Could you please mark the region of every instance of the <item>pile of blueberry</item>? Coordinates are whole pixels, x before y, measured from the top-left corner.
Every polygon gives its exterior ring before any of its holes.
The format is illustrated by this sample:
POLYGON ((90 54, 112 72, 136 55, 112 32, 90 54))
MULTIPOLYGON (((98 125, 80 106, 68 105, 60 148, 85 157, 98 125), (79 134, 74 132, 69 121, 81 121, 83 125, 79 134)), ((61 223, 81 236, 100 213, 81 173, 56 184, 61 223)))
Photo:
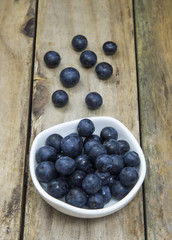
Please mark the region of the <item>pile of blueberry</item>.
MULTIPOLYGON (((76 35, 72 40, 72 45, 74 50, 79 52, 83 51, 80 56, 80 61, 83 67, 86 68, 90 68, 95 66, 97 62, 97 56, 94 52, 89 50, 85 50, 88 44, 88 42, 85 36, 81 35, 76 35)), ((72 67, 68 67, 68 68, 63 69, 60 74, 60 80, 63 86, 67 88, 70 88, 75 86, 79 83, 80 75, 77 69, 72 67)), ((113 70, 112 66, 108 63, 106 62, 102 62, 96 65, 95 71, 99 79, 103 80, 107 80, 108 79, 112 76, 113 70)), ((88 107, 88 108, 93 110, 97 109, 102 105, 103 101, 103 100, 100 94, 96 92, 91 92, 85 97, 85 102, 88 107)), ((53 104, 57 107, 64 107, 68 102, 69 98, 67 93, 63 90, 58 90, 54 92, 52 96, 52 100, 53 104)), ((59 64, 61 59, 59 53, 58 53, 54 51, 50 51, 46 53, 44 57, 44 61, 47 67, 52 68, 56 68, 59 64)), ((109 41, 104 43, 102 48, 105 54, 108 55, 112 55, 116 53, 117 47, 116 43, 112 42, 113 41, 109 41)))
POLYGON ((100 133, 100 136, 94 134, 95 128, 94 123, 89 119, 82 119, 77 126, 76 132, 63 137, 56 133, 49 136, 46 140, 46 144, 37 150, 36 155, 37 166, 36 169, 36 175, 39 182, 43 184, 46 192, 55 198, 62 200, 71 205, 81 208, 97 209, 102 208, 110 201, 112 197, 117 200, 120 200, 126 196, 136 183, 139 177, 137 170, 140 163, 140 159, 137 153, 131 150, 128 142, 124 140, 118 140, 118 133, 115 128, 108 126, 103 128, 100 133))

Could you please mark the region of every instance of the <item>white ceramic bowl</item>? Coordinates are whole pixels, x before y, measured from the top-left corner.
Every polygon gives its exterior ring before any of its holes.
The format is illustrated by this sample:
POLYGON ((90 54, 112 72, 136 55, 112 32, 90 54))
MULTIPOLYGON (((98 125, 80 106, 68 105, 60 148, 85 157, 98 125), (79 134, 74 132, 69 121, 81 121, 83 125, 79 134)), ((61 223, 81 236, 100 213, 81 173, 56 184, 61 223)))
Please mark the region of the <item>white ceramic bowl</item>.
POLYGON ((45 142, 48 136, 54 133, 58 133, 64 137, 72 132, 76 132, 77 126, 81 119, 76 120, 63 123, 52 127, 45 130, 38 134, 34 140, 31 148, 30 157, 30 173, 34 184, 36 188, 44 200, 48 203, 53 207, 63 213, 73 216, 83 218, 96 218, 105 216, 113 213, 119 210, 129 203, 134 197, 137 193, 141 186, 144 180, 146 172, 146 167, 145 158, 139 144, 135 138, 127 128, 119 121, 113 118, 109 117, 92 117, 88 119, 92 120, 95 126, 95 131, 94 133, 99 135, 102 128, 109 126, 114 127, 118 132, 118 140, 123 139, 129 142, 130 146, 130 150, 132 150, 138 153, 140 158, 140 165, 138 169, 139 177, 138 181, 130 192, 121 200, 117 201, 113 199, 102 209, 98 209, 94 210, 90 209, 78 208, 70 205, 49 195, 43 188, 37 179, 35 173, 35 169, 37 165, 35 157, 37 150, 41 147, 45 145, 45 142))

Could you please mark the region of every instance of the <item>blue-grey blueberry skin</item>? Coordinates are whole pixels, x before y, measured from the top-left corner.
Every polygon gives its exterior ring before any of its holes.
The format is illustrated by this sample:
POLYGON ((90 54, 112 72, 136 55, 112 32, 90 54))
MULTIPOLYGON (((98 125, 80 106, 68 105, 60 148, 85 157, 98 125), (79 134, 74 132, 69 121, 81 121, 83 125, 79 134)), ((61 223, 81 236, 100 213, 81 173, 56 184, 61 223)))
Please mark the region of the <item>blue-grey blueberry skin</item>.
POLYGON ((119 152, 119 144, 117 140, 113 139, 108 139, 110 140, 106 140, 103 144, 106 148, 108 154, 118 154, 119 152))
POLYGON ((90 92, 90 94, 89 92, 85 98, 85 102, 88 108, 92 110, 96 110, 97 109, 103 104, 103 100, 101 95, 99 93, 95 92, 90 92))
POLYGON ((76 166, 75 162, 72 158, 68 157, 62 157, 58 159, 55 164, 56 171, 60 174, 64 175, 68 175, 72 174, 75 170, 76 166))
POLYGON ((129 193, 130 189, 123 185, 122 184, 120 181, 115 181, 111 187, 111 193, 114 197, 115 199, 120 200, 123 198, 129 193))
POLYGON ((104 200, 103 196, 99 193, 96 193, 88 197, 87 206, 91 209, 100 209, 104 207, 104 200))
POLYGON ((85 138, 84 141, 84 146, 86 143, 87 142, 90 140, 95 140, 102 144, 103 142, 101 138, 99 138, 101 137, 96 134, 92 134, 91 136, 85 138))
POLYGON ((112 197, 111 193, 110 188, 109 186, 102 186, 100 190, 99 189, 99 193, 103 196, 104 200, 105 205, 106 204, 110 201, 112 197))
POLYGON ((48 182, 57 178, 58 174, 56 170, 53 162, 48 161, 44 161, 44 162, 39 163, 37 167, 36 168, 35 173, 36 171, 36 176, 38 180, 39 181, 44 183, 48 183, 48 182))
POLYGON ((82 119, 79 123, 77 127, 78 134, 83 137, 90 137, 93 133, 95 131, 95 127, 93 122, 89 119, 82 119))
POLYGON ((54 51, 48 51, 44 56, 44 61, 47 67, 52 68, 54 68, 58 66, 60 62, 61 59, 59 53, 58 53, 54 51))
POLYGON ((88 155, 90 151, 90 149, 91 149, 93 145, 100 144, 100 142, 98 140, 94 139, 89 139, 91 140, 86 141, 84 145, 84 153, 88 155))
POLYGON ((63 107, 68 103, 69 99, 68 94, 63 90, 59 90, 55 91, 52 95, 52 101, 54 105, 55 106, 60 108, 63 107))
POLYGON ((81 137, 77 134, 73 133, 74 134, 70 134, 63 138, 61 142, 61 150, 64 152, 62 153, 72 158, 74 158, 81 154, 82 152, 83 145, 83 141, 81 137))
POLYGON ((51 134, 46 140, 46 145, 53 147, 56 149, 57 153, 60 153, 61 149, 61 141, 63 138, 61 135, 57 134, 51 134))
POLYGON ((118 136, 118 133, 116 129, 112 127, 105 127, 101 130, 100 135, 101 139, 104 141, 111 139, 113 139, 117 140, 118 136))
POLYGON ((67 203, 76 207, 82 208, 86 205, 87 201, 87 195, 82 189, 78 188, 73 188, 66 194, 65 199, 66 203, 67 203))
POLYGON ((111 176, 110 172, 100 172, 97 170, 96 169, 95 173, 101 180, 102 182, 102 186, 107 185, 109 184, 109 180, 111 176))
POLYGON ((119 175, 119 179, 122 184, 128 187, 131 187, 135 185, 138 180, 139 176, 137 170, 133 167, 126 167, 122 169, 119 175))
POLYGON ((110 173, 114 175, 118 175, 124 167, 125 166, 124 161, 123 155, 117 155, 113 154, 111 155, 110 155, 112 159, 113 163, 112 161, 112 168, 110 169, 110 173))
POLYGON ((76 35, 72 40, 72 45, 75 51, 83 51, 87 46, 88 42, 85 36, 81 35, 76 35))
POLYGON ((104 145, 97 143, 98 144, 94 144, 91 148, 88 154, 95 163, 96 158, 100 155, 103 154, 107 154, 106 147, 105 149, 104 145))
POLYGON ((76 168, 78 170, 83 171, 87 173, 91 172, 93 167, 90 159, 88 155, 84 154, 82 154, 80 155, 75 158, 76 168))
POLYGON ((102 62, 97 65, 95 70, 97 75, 99 79, 103 80, 107 80, 108 79, 112 76, 113 72, 113 68, 110 64, 105 62, 102 62))
POLYGON ((95 161, 96 165, 96 169, 101 172, 108 172, 112 169, 113 163, 113 161, 110 155, 104 154, 99 155, 96 159, 96 163, 95 161))
POLYGON ((85 192, 89 194, 93 194, 99 191, 102 185, 101 180, 97 175, 93 174, 89 174, 83 179, 82 183, 82 187, 85 192))
POLYGON ((140 163, 140 159, 138 153, 137 153, 134 151, 129 151, 131 152, 127 152, 124 156, 124 162, 126 166, 135 167, 137 167, 140 163))
POLYGON ((88 50, 85 50, 85 51, 81 53, 80 57, 80 61, 83 67, 89 68, 93 67, 96 63, 97 62, 97 58, 96 54, 92 51, 88 50))
POLYGON ((82 182, 84 178, 86 175, 87 174, 83 171, 77 170, 75 170, 72 174, 68 176, 68 181, 67 179, 68 184, 72 187, 82 187, 82 182))
POLYGON ((72 67, 68 67, 68 68, 63 69, 60 74, 60 80, 63 86, 67 88, 70 88, 76 86, 78 84, 80 77, 79 71, 76 69, 72 67))
POLYGON ((44 161, 48 161, 55 162, 57 153, 57 151, 54 147, 50 146, 44 146, 40 148, 39 148, 36 153, 36 159, 37 163, 39 163, 44 161))
POLYGON ((54 197, 55 198, 59 199, 64 197, 68 192, 69 190, 69 186, 66 181, 61 179, 62 178, 57 178, 57 179, 50 181, 47 185, 47 193, 54 197))
POLYGON ((130 150, 130 146, 128 142, 124 140, 120 140, 118 141, 119 147, 119 154, 123 155, 130 150))
POLYGON ((108 41, 104 43, 102 48, 103 48, 104 53, 107 55, 114 55, 116 53, 117 49, 117 44, 115 42, 111 41, 108 41))

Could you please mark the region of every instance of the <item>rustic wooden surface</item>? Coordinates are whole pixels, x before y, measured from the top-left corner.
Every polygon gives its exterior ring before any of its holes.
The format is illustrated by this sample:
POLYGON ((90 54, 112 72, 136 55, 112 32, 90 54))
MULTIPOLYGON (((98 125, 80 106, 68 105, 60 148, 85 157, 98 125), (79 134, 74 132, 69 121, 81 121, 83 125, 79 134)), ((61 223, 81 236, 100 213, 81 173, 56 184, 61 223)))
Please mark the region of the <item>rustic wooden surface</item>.
POLYGON ((35 0, 12 1, 0 0, 0 46, 1 50, 0 57, 0 88, 1 92, 0 97, 0 197, 0 239, 6 239, 10 240, 19 239, 20 235, 21 222, 22 206, 23 180, 24 175, 25 157, 28 119, 29 101, 30 94, 31 72, 33 44, 34 26, 35 0))
POLYGON ((147 223, 147 231, 148 239, 155 240, 163 239, 168 240, 172 239, 172 187, 172 180, 171 176, 172 168, 172 16, 171 12, 172 6, 172 1, 163 1, 159 0, 153 1, 146 0, 142 1, 136 0, 135 3, 137 47, 138 57, 138 70, 140 94, 141 127, 143 148, 145 153, 148 165, 145 186, 146 219, 147 223))
MULTIPOLYGON (((132 1, 125 0, 99 1, 84 1, 86 0, 60 1, 52 0, 48 2, 44 0, 39 2, 36 46, 35 71, 34 75, 32 119, 32 138, 42 130, 53 125, 70 120, 90 116, 99 116, 103 115, 115 117, 123 122, 139 140, 136 73, 133 25, 133 16, 132 1), (88 38, 88 49, 95 51, 98 57, 98 62, 106 61, 112 64, 115 72, 109 81, 99 81, 95 75, 94 68, 88 70, 82 68, 79 62, 79 54, 72 49, 71 42, 74 35, 82 33, 88 38), (59 74, 62 69, 69 66, 75 67, 80 71, 81 77, 79 84, 75 87, 70 89, 65 89, 69 95, 69 103, 65 108, 59 109, 55 108, 51 101, 51 96, 54 91, 58 89, 64 89, 59 81, 59 74), (86 94, 91 91, 97 91, 102 95, 104 102, 103 106, 97 111, 91 111, 87 109, 84 101, 86 94), (62 59, 60 65, 55 69, 49 69, 44 65, 43 56, 49 50, 54 50, 58 51, 62 59), (104 55, 101 49, 104 42, 110 39, 113 40, 118 44, 118 53, 112 57, 108 57, 104 55)), ((122 210, 115 214, 104 218, 91 220, 73 218, 54 210, 45 203, 37 192, 32 184, 30 177, 29 180, 25 217, 25 226, 24 239, 30 240, 33 239, 61 239, 111 239, 144 239, 143 205, 142 202, 142 189, 131 203, 122 210)))

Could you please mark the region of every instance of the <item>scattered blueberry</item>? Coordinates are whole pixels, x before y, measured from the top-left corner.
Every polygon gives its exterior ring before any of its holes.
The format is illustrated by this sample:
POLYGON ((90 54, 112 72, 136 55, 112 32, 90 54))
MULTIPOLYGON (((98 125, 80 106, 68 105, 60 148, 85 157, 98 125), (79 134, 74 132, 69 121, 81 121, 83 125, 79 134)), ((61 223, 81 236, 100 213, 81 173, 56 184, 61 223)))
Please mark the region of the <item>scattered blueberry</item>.
POLYGON ((58 159, 55 164, 55 167, 58 173, 64 175, 68 175, 72 174, 75 170, 76 166, 75 162, 72 158, 68 157, 62 157, 58 159))
POLYGON ((92 134, 95 130, 95 127, 93 123, 90 119, 82 119, 79 123, 77 127, 77 130, 80 136, 84 137, 88 137, 92 135, 92 134))
POLYGON ((110 140, 106 140, 103 144, 106 148, 108 154, 118 154, 119 152, 119 145, 117 140, 113 139, 108 139, 110 140))
MULTIPOLYGON (((57 151, 57 153, 60 153, 61 149, 61 141, 63 138, 61 135, 57 134, 53 134, 49 136, 46 140, 46 145, 54 147, 57 151)), ((57 156, 56 157, 57 159, 57 156)))
POLYGON ((67 93, 63 90, 58 90, 54 92, 52 96, 52 100, 53 104, 57 107, 64 107, 68 102, 69 98, 67 93))
POLYGON ((96 54, 92 51, 88 50, 85 50, 85 51, 81 53, 80 57, 80 61, 83 67, 89 68, 93 67, 96 63, 97 62, 97 58, 96 54))
POLYGON ((104 154, 99 155, 96 159, 96 167, 98 171, 103 172, 107 172, 111 170, 113 165, 113 161, 110 155, 104 154))
POLYGON ((96 193, 92 195, 88 198, 88 200, 87 204, 90 209, 100 209, 104 207, 104 200, 103 196, 99 193, 96 193))
POLYGON ((103 80, 107 80, 108 79, 112 76, 113 70, 112 66, 108 63, 104 62, 102 62, 97 65, 95 70, 97 75, 99 79, 103 80))
POLYGON ((111 41, 108 41, 104 43, 103 46, 103 50, 106 55, 112 55, 116 53, 117 49, 117 47, 116 43, 111 41))
POLYGON ((85 205, 87 201, 87 196, 86 194, 82 189, 78 188, 75 188, 71 189, 65 197, 65 199, 66 203, 67 203, 76 207, 83 208, 85 205))
POLYGON ((54 68, 58 66, 60 62, 60 56, 57 52, 53 51, 48 51, 44 56, 44 61, 47 66, 48 67, 50 68, 54 68))
POLYGON ((66 181, 61 179, 62 178, 57 178, 57 179, 50 181, 47 185, 47 192, 52 196, 58 199, 62 198, 67 194, 69 190, 69 186, 66 181))
POLYGON ((140 159, 138 154, 134 151, 129 151, 131 152, 127 152, 124 156, 124 162, 126 166, 135 167, 137 167, 140 163, 140 159))
POLYGON ((91 148, 88 154, 89 154, 89 155, 92 159, 96 159, 99 155, 104 154, 108 153, 107 152, 105 147, 103 147, 105 146, 98 143, 96 144, 94 144, 91 148))
POLYGON ((47 161, 45 161, 40 163, 39 162, 38 167, 37 165, 35 172, 36 170, 36 176, 38 180, 39 181, 45 183, 47 183, 52 180, 57 178, 57 174, 58 175, 53 162, 47 161))
POLYGON ((68 182, 70 186, 75 187, 80 187, 82 186, 82 182, 84 178, 86 175, 86 173, 84 171, 76 170, 68 177, 68 182))
POLYGON ((69 88, 74 87, 78 83, 80 78, 80 74, 79 74, 78 70, 72 67, 68 67, 68 68, 63 69, 60 74, 60 80, 64 87, 69 88))
POLYGON ((119 145, 119 154, 123 154, 122 155, 129 151, 130 149, 129 143, 127 141, 123 140, 120 140, 118 141, 119 145))
POLYGON ((135 168, 131 167, 126 167, 122 169, 119 176, 120 182, 124 185, 128 187, 130 187, 134 186, 137 181, 139 176, 138 177, 138 173, 135 168))
POLYGON ((129 192, 130 189, 121 184, 121 182, 119 181, 115 181, 111 187, 111 192, 114 197, 118 200, 120 200, 126 196, 129 192))
POLYGON ((100 133, 100 136, 104 142, 105 141, 111 139, 115 139, 115 141, 118 137, 118 134, 115 128, 111 127, 106 127, 102 129, 100 133))
POLYGON ((93 194, 99 191, 102 185, 101 180, 97 175, 93 174, 89 174, 83 179, 82 184, 82 188, 89 194, 93 194))
POLYGON ((72 40, 72 45, 76 52, 77 51, 82 51, 86 48, 88 43, 86 37, 82 35, 76 35, 72 40))
POLYGON ((91 92, 88 94, 87 95, 85 99, 86 105, 87 105, 89 109, 94 110, 98 109, 102 104, 103 102, 103 100, 100 94, 96 92, 91 92))
POLYGON ((108 186, 102 186, 100 190, 99 189, 99 193, 103 196, 104 202, 106 204, 110 201, 112 197, 111 194, 110 187, 108 186))
POLYGON ((112 167, 110 171, 111 174, 115 175, 119 174, 124 167, 125 166, 124 163, 123 157, 122 155, 118 155, 112 154, 111 157, 113 162, 112 167))
POLYGON ((75 158, 76 168, 78 170, 79 170, 89 173, 91 171, 92 167, 92 166, 89 156, 85 154, 82 154, 80 155, 75 158))
POLYGON ((49 161, 54 162, 56 159, 57 151, 54 147, 50 146, 44 146, 40 148, 39 148, 36 153, 36 159, 37 163, 39 163, 45 161, 49 161))

